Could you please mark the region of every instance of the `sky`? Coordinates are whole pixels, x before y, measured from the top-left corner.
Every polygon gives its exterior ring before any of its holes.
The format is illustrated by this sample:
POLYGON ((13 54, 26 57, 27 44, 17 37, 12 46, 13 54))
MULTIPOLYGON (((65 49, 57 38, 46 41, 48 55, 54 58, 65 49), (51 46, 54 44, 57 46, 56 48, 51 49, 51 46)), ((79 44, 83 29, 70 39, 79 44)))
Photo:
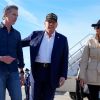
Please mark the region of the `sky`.
MULTIPOLYGON (((57 31, 66 36, 68 39, 69 48, 73 47, 75 44, 89 34, 94 34, 95 32, 93 28, 92 29, 91 24, 96 23, 100 18, 100 0, 0 0, 0 21, 2 21, 2 18, 3 10, 5 6, 13 4, 18 6, 19 8, 19 14, 18 19, 14 26, 14 28, 20 31, 22 39, 23 39, 32 33, 32 31, 39 30, 44 30, 44 24, 45 18, 47 14, 52 12, 56 14, 58 17, 58 26, 56 30, 57 31)), ((30 66, 30 58, 29 49, 28 47, 23 49, 24 55, 25 67, 29 68, 30 66)))

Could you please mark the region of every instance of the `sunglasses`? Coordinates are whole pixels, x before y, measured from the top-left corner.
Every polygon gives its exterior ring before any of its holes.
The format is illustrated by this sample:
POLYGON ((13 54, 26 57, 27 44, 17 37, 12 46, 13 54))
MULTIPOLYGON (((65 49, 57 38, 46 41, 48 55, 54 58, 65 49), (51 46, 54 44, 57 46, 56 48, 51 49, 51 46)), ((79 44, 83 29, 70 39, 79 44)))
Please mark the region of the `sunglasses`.
POLYGON ((100 26, 95 26, 94 29, 100 29, 100 26))

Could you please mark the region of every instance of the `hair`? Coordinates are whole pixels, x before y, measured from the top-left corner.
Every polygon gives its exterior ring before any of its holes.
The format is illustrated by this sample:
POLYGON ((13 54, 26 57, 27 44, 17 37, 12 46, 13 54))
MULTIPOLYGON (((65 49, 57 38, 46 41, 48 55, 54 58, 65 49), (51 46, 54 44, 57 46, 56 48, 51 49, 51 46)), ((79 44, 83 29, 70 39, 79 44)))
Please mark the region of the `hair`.
POLYGON ((2 19, 5 19, 6 13, 9 11, 13 9, 18 10, 18 7, 15 5, 9 5, 5 7, 4 10, 2 19))
POLYGON ((95 37, 100 43, 100 34, 98 33, 96 33, 95 37))

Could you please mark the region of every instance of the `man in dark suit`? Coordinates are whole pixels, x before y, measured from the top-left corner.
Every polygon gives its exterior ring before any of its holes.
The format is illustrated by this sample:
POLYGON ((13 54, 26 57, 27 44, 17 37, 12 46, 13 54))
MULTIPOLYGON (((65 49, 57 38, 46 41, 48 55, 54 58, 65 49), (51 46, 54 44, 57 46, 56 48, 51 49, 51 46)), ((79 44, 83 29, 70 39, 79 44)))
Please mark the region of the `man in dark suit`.
POLYGON ((68 61, 68 45, 67 38, 59 33, 55 30, 58 24, 57 21, 57 15, 53 14, 55 13, 50 13, 46 16, 45 25, 45 30, 43 31, 35 31, 29 36, 23 40, 22 39, 22 44, 25 48, 25 46, 30 46, 31 65, 32 73, 34 80, 34 95, 33 100, 53 100, 56 88, 63 85, 67 77, 68 61))

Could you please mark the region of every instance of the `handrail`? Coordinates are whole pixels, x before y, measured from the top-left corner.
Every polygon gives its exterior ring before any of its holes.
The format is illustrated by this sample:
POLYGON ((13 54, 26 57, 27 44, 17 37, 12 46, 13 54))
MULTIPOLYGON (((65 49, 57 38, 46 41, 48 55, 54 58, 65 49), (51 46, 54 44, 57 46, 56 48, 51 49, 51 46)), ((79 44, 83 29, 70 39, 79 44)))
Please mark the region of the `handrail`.
POLYGON ((89 34, 87 35, 77 43, 72 47, 68 50, 71 50, 72 49, 78 44, 86 38, 91 35, 95 35, 93 34, 89 34))
MULTIPOLYGON (((89 37, 95 35, 93 34, 89 34, 87 35, 77 43, 71 48, 69 49, 70 51, 78 45, 81 47, 76 50, 75 51, 75 52, 71 54, 70 52, 71 56, 70 54, 69 59, 73 59, 75 56, 74 55, 80 51, 81 54, 82 52, 82 47, 83 49, 85 44, 82 44, 82 41, 89 37)), ((82 57, 80 57, 76 59, 71 63, 69 61, 69 67, 70 67, 82 57)))

